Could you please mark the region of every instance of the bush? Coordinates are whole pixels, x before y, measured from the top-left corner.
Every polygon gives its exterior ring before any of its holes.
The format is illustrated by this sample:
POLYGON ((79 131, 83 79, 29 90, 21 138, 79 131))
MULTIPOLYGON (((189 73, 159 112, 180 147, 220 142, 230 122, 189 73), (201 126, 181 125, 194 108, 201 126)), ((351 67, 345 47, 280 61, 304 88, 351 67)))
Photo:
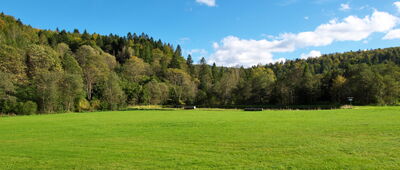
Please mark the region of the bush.
POLYGON ((16 107, 17 107, 17 103, 15 99, 11 100, 10 98, 10 100, 6 100, 1 102, 0 105, 0 113, 6 113, 4 114, 13 113, 16 107))
POLYGON ((77 108, 78 110, 76 111, 80 112, 85 111, 89 111, 91 108, 90 103, 85 99, 83 98, 79 100, 77 108))
POLYGON ((19 115, 32 115, 37 113, 37 109, 38 107, 36 103, 32 101, 28 101, 26 102, 22 102, 18 103, 18 107, 16 109, 16 113, 19 115))
POLYGON ((90 102, 91 107, 90 107, 92 111, 95 111, 100 109, 101 107, 102 109, 101 102, 102 101, 95 99, 90 102))

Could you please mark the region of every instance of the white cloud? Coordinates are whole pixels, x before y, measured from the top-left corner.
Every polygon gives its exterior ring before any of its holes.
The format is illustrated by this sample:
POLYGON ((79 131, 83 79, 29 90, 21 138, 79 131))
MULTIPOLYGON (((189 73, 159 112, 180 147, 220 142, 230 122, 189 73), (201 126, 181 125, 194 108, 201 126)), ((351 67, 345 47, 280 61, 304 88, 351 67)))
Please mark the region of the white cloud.
POLYGON ((400 13, 400 1, 397 1, 393 3, 394 7, 395 5, 397 9, 400 13))
POLYGON ((221 41, 221 45, 218 43, 214 43, 214 49, 216 50, 214 54, 212 54, 210 60, 209 58, 209 63, 217 63, 218 65, 229 66, 253 66, 251 65, 270 63, 277 61, 273 59, 272 51, 279 51, 279 48, 276 48, 276 43, 266 40, 243 40, 237 37, 232 36, 228 36, 221 41))
POLYGON ((197 3, 206 5, 212 7, 216 6, 216 0, 196 0, 197 3))
POLYGON ((299 48, 312 47, 326 46, 338 41, 359 41, 364 40, 369 37, 372 33, 379 32, 387 32, 393 29, 398 23, 399 19, 391 14, 384 12, 374 11, 372 15, 361 18, 354 16, 348 16, 341 21, 335 20, 331 20, 329 23, 320 25, 313 31, 305 32, 301 32, 297 34, 289 33, 281 34, 277 39, 269 40, 265 39, 257 40, 248 39, 250 40, 243 39, 233 36, 226 37, 218 43, 214 43, 213 45, 215 52, 210 57, 210 62, 215 62, 220 65, 229 66, 234 66, 238 65, 247 66, 252 66, 258 64, 265 64, 278 61, 273 58, 273 53, 286 52, 292 52, 299 48))
POLYGON ((268 39, 275 39, 278 37, 271 35, 265 34, 261 34, 261 37, 268 39))
POLYGON ((341 4, 340 7, 341 5, 340 10, 344 11, 349 10, 351 9, 350 4, 341 4))
POLYGON ((390 31, 382 38, 385 40, 400 39, 400 29, 395 29, 390 31))
POLYGON ((368 5, 365 5, 360 7, 359 6, 358 10, 370 9, 374 9, 372 8, 368 5))
POLYGON ((310 58, 319 57, 322 55, 320 51, 313 50, 309 52, 310 53, 304 54, 305 53, 301 54, 301 59, 306 59, 310 58))
POLYGON ((309 17, 307 16, 304 17, 305 20, 309 20, 309 17))
POLYGON ((192 49, 188 51, 185 51, 186 53, 191 55, 195 54, 199 54, 203 56, 208 54, 208 51, 204 49, 192 49))

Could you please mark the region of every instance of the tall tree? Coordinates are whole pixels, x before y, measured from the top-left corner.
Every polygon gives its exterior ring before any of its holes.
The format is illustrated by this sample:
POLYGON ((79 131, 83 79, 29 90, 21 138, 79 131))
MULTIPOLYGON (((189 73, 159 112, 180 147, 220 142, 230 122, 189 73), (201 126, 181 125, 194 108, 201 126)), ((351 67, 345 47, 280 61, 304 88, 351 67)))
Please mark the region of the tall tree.
POLYGON ((171 68, 181 69, 182 68, 181 65, 181 61, 180 61, 182 56, 181 51, 181 47, 178 45, 175 51, 168 67, 171 68))
POLYGON ((147 102, 145 103, 152 104, 166 104, 167 101, 169 97, 169 88, 167 84, 166 83, 158 82, 154 80, 150 81, 152 82, 147 83, 144 87, 149 93, 149 97, 150 96, 147 102))
POLYGON ((196 86, 194 82, 192 81, 190 76, 182 70, 178 69, 168 69, 167 75, 167 79, 171 84, 172 85, 171 89, 172 97, 171 95, 174 104, 184 104, 189 103, 187 104, 193 103, 195 95, 196 95, 196 86))
POLYGON ((0 71, 0 79, 3 81, 0 81, 0 113, 9 113, 13 111, 16 104, 17 99, 14 95, 16 91, 16 87, 15 87, 13 82, 12 77, 10 74, 0 71))
POLYGON ((122 67, 122 77, 127 80, 131 82, 139 82, 137 83, 147 80, 152 74, 152 72, 149 64, 144 62, 142 59, 132 56, 129 60, 128 59, 122 67))
POLYGON ((193 62, 194 62, 191 55, 189 54, 187 58, 186 63, 188 67, 188 71, 191 76, 194 76, 195 72, 193 62))
POLYGON ((345 90, 346 88, 345 86, 347 82, 347 79, 344 77, 340 75, 339 75, 334 79, 333 79, 331 91, 332 91, 331 94, 333 98, 333 101, 337 103, 342 103, 344 100, 346 94, 345 90))
POLYGON ((126 101, 125 95, 120 85, 120 81, 118 76, 114 73, 110 73, 107 78, 103 83, 102 90, 102 97, 103 105, 104 109, 109 110, 115 110, 121 108, 125 105, 125 99, 126 101))
POLYGON ((75 111, 75 106, 84 95, 83 86, 84 88, 83 81, 80 75, 76 74, 65 73, 61 75, 61 79, 59 84, 60 90, 60 102, 62 105, 62 110, 65 111, 69 112, 71 111, 75 111))
POLYGON ((60 87, 58 86, 60 78, 60 73, 56 72, 49 72, 44 71, 36 74, 33 80, 34 85, 36 93, 36 100, 39 106, 39 108, 40 112, 44 113, 48 113, 60 111, 59 104, 58 105, 59 99, 58 101, 60 94, 60 87))
POLYGON ((199 88, 202 90, 207 91, 212 85, 212 75, 210 67, 207 63, 205 58, 203 56, 200 61, 200 65, 199 76, 198 76, 200 80, 200 84, 199 88))
POLYGON ((239 70, 235 69, 231 69, 222 76, 221 80, 217 82, 215 86, 215 90, 221 99, 222 99, 221 104, 224 105, 228 104, 233 106, 234 96, 233 92, 237 87, 240 79, 239 70))
POLYGON ((276 78, 274 73, 271 69, 267 69, 263 67, 256 67, 258 68, 253 68, 251 72, 250 79, 251 91, 252 95, 250 100, 251 100, 253 104, 268 104, 272 98, 272 92, 276 78))
POLYGON ((87 95, 87 99, 91 100, 93 95, 93 93, 94 85, 99 82, 106 79, 110 71, 109 67, 106 62, 104 56, 100 55, 100 53, 91 47, 89 46, 84 45, 77 50, 76 54, 77 60, 81 67, 82 67, 83 73, 83 77, 85 84, 85 90, 87 95))

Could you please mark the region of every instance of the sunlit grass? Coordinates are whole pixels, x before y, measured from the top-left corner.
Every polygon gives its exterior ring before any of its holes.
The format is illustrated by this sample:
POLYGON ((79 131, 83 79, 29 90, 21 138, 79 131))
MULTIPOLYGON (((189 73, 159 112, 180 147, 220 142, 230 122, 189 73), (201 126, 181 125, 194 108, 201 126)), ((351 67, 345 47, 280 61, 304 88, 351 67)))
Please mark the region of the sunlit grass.
POLYGON ((293 111, 278 111, 246 112, 238 110, 147 110, 47 115, 12 117, 0 117, 0 169, 149 169, 170 168, 168 169, 208 169, 212 168, 227 169, 237 168, 242 169, 272 168, 277 169, 297 168, 302 169, 397 169, 400 165, 400 107, 357 107, 351 110, 293 111))

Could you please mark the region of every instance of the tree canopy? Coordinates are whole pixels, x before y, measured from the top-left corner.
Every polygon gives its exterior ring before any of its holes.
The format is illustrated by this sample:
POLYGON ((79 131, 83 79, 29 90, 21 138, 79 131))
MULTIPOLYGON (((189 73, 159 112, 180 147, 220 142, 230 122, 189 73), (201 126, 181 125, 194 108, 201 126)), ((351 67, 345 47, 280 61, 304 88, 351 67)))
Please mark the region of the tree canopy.
POLYGON ((377 104, 381 105, 399 104, 400 92, 400 47, 330 54, 316 58, 291 60, 246 68, 236 68, 220 67, 215 64, 211 65, 203 57, 197 65, 190 54, 186 60, 182 55, 182 48, 157 40, 145 34, 129 33, 125 36, 113 35, 102 35, 76 29, 72 32, 64 30, 40 30, 25 25, 11 16, 1 14, 0 19, 0 96, 0 113, 30 114, 40 113, 120 109, 128 105, 152 104, 163 105, 177 105, 192 104, 209 107, 231 105, 306 105, 329 104, 347 104, 347 97, 354 97, 354 103, 361 105, 377 104))

